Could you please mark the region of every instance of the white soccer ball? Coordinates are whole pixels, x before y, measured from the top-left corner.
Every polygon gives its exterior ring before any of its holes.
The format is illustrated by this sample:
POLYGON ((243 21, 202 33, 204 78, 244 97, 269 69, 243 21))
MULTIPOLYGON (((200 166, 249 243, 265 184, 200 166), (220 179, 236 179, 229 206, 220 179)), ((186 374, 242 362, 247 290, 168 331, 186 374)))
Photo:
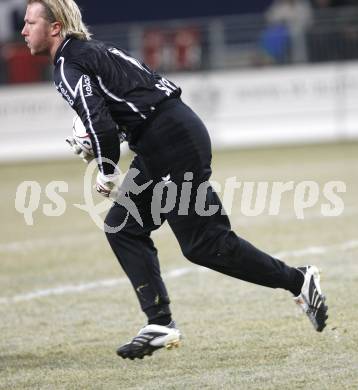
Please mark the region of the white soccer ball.
POLYGON ((77 145, 86 153, 92 156, 94 155, 92 145, 92 143, 89 135, 79 116, 78 115, 74 117, 73 122, 73 137, 75 140, 77 145))

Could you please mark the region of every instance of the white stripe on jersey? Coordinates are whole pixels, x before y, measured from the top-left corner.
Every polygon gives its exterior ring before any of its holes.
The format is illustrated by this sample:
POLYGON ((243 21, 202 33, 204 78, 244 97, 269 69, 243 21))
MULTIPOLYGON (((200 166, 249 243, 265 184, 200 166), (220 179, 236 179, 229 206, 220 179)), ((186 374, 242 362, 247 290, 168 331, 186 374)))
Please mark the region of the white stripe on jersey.
POLYGON ((126 54, 122 51, 116 48, 113 47, 108 49, 111 53, 121 57, 122 58, 131 63, 143 71, 147 72, 147 73, 151 74, 151 72, 142 65, 137 59, 126 54))
POLYGON ((92 133, 95 140, 96 147, 97 151, 97 162, 99 166, 100 171, 104 174, 103 162, 102 157, 100 145, 92 123, 91 116, 91 114, 87 105, 84 94, 82 84, 83 75, 80 79, 81 88, 80 89, 81 100, 86 112, 89 125, 91 133, 92 133))
POLYGON ((61 49, 61 53, 65 47, 69 42, 72 38, 69 38, 64 44, 61 49))
POLYGON ((132 103, 123 99, 118 97, 109 91, 104 85, 102 80, 100 76, 97 75, 97 78, 99 82, 99 84, 102 90, 110 97, 114 100, 120 102, 127 104, 132 110, 140 115, 142 119, 146 119, 147 117, 139 111, 137 107, 132 103))
POLYGON ((83 91, 82 80, 84 75, 81 76, 76 85, 74 90, 72 89, 65 76, 64 67, 64 57, 60 57, 59 60, 61 63, 60 69, 61 73, 61 78, 67 89, 72 95, 74 99, 77 97, 79 90, 80 92, 81 100, 84 108, 86 112, 87 119, 89 124, 90 130, 93 135, 95 142, 97 152, 98 160, 98 164, 100 169, 104 174, 102 157, 100 145, 95 131, 92 123, 91 116, 83 91))
POLYGON ((64 57, 60 57, 58 61, 59 61, 61 62, 60 69, 61 74, 61 78, 67 89, 71 94, 74 98, 76 98, 78 93, 78 90, 80 86, 81 77, 77 83, 74 90, 72 89, 65 76, 64 67, 64 61, 65 61, 64 57))

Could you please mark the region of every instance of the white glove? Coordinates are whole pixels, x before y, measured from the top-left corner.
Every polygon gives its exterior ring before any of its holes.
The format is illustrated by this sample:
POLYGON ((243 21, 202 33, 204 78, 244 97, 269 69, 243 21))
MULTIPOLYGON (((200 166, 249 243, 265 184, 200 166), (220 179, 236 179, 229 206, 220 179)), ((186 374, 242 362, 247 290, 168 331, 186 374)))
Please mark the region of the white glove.
POLYGON ((88 133, 79 116, 77 114, 73 120, 72 131, 73 135, 66 138, 66 141, 70 146, 73 152, 77 155, 82 158, 84 162, 89 163, 94 159, 94 154, 93 152, 91 139, 88 133))
POLYGON ((110 195, 112 195, 111 197, 117 193, 118 182, 119 180, 119 175, 115 174, 109 175, 104 175, 103 173, 99 172, 98 171, 95 187, 98 193, 105 197, 110 197, 110 195))
POLYGON ((66 141, 70 146, 74 154, 77 155, 82 158, 83 161, 87 163, 91 162, 94 158, 93 154, 88 153, 86 150, 82 149, 80 145, 77 143, 75 138, 71 136, 70 136, 66 138, 66 141))

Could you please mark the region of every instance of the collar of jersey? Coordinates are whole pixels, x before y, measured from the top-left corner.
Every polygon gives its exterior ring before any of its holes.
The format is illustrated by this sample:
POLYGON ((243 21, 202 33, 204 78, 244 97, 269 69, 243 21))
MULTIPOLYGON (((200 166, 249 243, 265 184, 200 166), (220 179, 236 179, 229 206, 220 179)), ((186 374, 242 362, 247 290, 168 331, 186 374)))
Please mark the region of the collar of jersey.
POLYGON ((58 48, 55 55, 54 60, 54 64, 55 66, 59 58, 61 53, 64 48, 73 38, 74 37, 69 36, 65 38, 58 48))

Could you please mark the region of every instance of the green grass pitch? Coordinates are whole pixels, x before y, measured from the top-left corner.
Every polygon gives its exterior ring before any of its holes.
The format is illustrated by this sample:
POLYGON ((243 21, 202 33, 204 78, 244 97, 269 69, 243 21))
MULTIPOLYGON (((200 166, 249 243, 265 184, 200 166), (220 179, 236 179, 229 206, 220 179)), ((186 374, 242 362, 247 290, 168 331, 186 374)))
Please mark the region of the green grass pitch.
MULTIPOLYGON (((306 317, 296 308, 289 293, 253 285, 210 271, 206 272, 184 259, 169 227, 165 225, 153 235, 160 254, 161 266, 172 301, 172 312, 185 337, 180 348, 170 351, 162 350, 141 361, 124 361, 115 355, 116 347, 132 338, 145 321, 132 290, 101 232, 86 213, 74 207, 74 203, 83 203, 83 164, 78 160, 0 165, 1 228, 0 245, 0 389, 233 389, 358 389, 358 143, 348 143, 214 152, 213 180, 223 184, 226 178, 234 176, 241 182, 277 181, 298 183, 312 180, 320 186, 319 202, 305 211, 305 219, 297 219, 293 208, 294 194, 289 192, 283 196, 279 216, 270 216, 266 208, 260 216, 250 217, 242 213, 240 191, 235 195, 231 218, 233 230, 270 254, 281 254, 283 260, 294 266, 313 263, 323 270, 322 285, 329 307, 328 325, 322 334, 316 333, 306 317), (23 180, 37 181, 42 189, 39 207, 33 214, 34 226, 27 226, 23 216, 15 210, 15 191, 23 180), (45 195, 45 185, 54 180, 68 182, 68 193, 61 194, 68 205, 63 215, 56 217, 44 216, 43 205, 50 202, 45 195), (346 192, 339 195, 344 203, 344 213, 335 217, 322 217, 321 205, 326 202, 322 190, 325 183, 339 180, 346 184, 346 192)), ((123 160, 122 167, 128 166, 128 157, 123 160)), ((102 198, 95 196, 96 203, 102 198)))

